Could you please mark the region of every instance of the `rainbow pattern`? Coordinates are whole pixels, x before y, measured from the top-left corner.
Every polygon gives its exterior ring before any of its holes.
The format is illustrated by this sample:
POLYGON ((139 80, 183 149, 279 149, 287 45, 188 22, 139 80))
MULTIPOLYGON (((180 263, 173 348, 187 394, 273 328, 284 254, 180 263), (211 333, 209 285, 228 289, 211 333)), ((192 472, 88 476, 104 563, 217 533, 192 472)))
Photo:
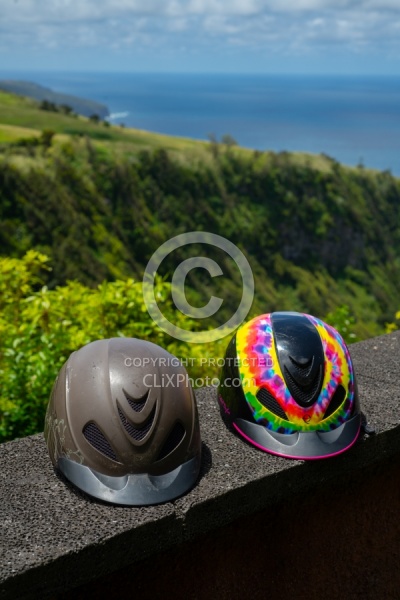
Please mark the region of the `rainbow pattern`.
POLYGON ((296 431, 328 431, 339 426, 350 417, 355 400, 353 367, 347 347, 339 333, 332 327, 310 315, 304 314, 315 326, 320 335, 325 356, 325 366, 324 379, 319 397, 312 407, 303 408, 294 400, 285 382, 280 367, 275 347, 270 313, 254 318, 237 331, 236 348, 239 361, 239 371, 246 400, 256 422, 271 430, 281 433, 292 433, 296 431), (273 395, 287 415, 288 421, 281 418, 270 411, 259 402, 256 395, 260 387, 265 387, 273 395), (336 411, 325 419, 323 417, 334 392, 340 384, 347 392, 346 398, 336 411))

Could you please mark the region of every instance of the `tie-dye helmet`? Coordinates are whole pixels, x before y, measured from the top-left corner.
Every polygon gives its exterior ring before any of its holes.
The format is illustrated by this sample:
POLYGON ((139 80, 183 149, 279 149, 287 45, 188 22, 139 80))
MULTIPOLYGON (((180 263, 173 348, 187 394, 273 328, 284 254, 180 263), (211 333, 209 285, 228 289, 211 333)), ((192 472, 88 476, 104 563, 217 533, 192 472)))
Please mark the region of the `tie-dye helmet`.
POLYGON ((318 459, 340 454, 352 446, 360 433, 361 417, 353 365, 348 349, 340 334, 332 327, 311 315, 289 312, 276 312, 259 316, 240 327, 228 346, 218 392, 222 416, 244 438, 252 444, 270 453, 286 457, 301 459, 318 459))

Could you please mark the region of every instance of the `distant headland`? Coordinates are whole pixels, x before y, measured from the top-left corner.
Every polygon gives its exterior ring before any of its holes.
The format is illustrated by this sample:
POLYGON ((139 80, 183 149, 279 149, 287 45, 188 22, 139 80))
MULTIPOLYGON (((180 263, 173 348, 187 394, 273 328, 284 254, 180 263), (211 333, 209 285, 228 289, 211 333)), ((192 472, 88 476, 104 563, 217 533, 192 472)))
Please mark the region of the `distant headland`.
POLYGON ((0 80, 0 89, 9 92, 28 97, 40 101, 45 101, 53 103, 57 105, 62 105, 70 107, 76 113, 88 117, 95 115, 103 119, 109 116, 109 111, 108 107, 100 103, 90 100, 81 98, 67 94, 59 93, 45 87, 32 82, 15 80, 0 80))

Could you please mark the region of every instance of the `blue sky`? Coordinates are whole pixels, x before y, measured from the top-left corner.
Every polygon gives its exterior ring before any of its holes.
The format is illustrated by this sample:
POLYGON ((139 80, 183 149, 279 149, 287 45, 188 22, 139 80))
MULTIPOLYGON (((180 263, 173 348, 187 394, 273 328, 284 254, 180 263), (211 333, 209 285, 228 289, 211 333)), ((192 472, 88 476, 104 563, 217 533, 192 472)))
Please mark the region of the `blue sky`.
POLYGON ((400 74, 400 0, 118 0, 0 0, 0 70, 112 71, 297 73, 400 74))

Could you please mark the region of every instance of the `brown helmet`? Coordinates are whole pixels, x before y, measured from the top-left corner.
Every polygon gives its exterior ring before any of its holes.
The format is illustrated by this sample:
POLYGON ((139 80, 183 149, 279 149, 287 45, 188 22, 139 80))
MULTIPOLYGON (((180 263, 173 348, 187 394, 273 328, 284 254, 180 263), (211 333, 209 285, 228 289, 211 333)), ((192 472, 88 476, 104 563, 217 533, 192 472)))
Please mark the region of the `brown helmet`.
POLYGON ((199 474, 201 455, 201 442, 196 403, 186 371, 177 358, 153 343, 133 338, 114 338, 92 342, 71 355, 60 371, 53 388, 46 415, 45 436, 52 462, 75 486, 92 496, 108 502, 127 505, 147 505, 168 501, 182 495, 194 485, 199 474))

